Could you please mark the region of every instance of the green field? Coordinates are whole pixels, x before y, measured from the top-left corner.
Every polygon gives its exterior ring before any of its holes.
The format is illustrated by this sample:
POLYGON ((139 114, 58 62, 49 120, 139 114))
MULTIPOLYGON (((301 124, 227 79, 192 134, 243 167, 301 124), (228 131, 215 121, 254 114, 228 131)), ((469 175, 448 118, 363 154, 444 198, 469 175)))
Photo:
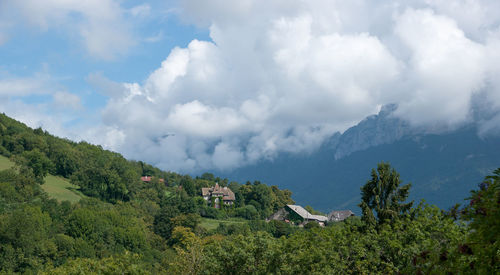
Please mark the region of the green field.
POLYGON ((216 229, 219 225, 219 224, 223 223, 228 225, 229 224, 242 224, 247 222, 247 221, 239 219, 219 220, 206 218, 202 218, 200 225, 202 227, 209 231, 212 230, 216 229))
MULTIPOLYGON (((67 200, 71 202, 75 202, 79 201, 82 197, 86 197, 78 190, 78 186, 72 184, 66 179, 58 176, 48 175, 45 179, 45 183, 41 186, 44 191, 48 193, 51 198, 54 198, 60 201, 67 200)), ((15 164, 4 156, 0 156, 0 171, 10 168, 15 164)))
POLYGON ((85 197, 78 189, 79 187, 70 183, 67 179, 58 176, 48 175, 45 179, 45 183, 41 186, 44 190, 46 192, 50 195, 50 197, 54 198, 60 201, 67 200, 71 202, 78 202, 81 198, 85 197))
POLYGON ((0 171, 3 170, 11 168, 14 164, 14 163, 10 161, 7 157, 3 156, 0 155, 0 171))

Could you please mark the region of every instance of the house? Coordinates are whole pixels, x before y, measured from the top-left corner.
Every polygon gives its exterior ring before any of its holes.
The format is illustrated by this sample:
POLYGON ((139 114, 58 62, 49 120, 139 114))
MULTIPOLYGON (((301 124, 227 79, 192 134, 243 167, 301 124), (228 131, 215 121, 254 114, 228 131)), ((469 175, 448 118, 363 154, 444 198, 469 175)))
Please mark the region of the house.
MULTIPOLYGON (((150 183, 152 181, 153 177, 149 176, 143 176, 142 178, 141 176, 141 181, 143 181, 145 183, 150 183)), ((164 183, 164 179, 160 178, 158 181, 161 183, 164 183)))
POLYGON ((342 221, 351 216, 352 216, 356 215, 350 210, 343 210, 339 211, 333 211, 328 214, 328 222, 337 222, 342 221))
POLYGON ((213 187, 206 188, 202 188, 202 195, 206 202, 212 202, 213 199, 213 207, 216 208, 220 208, 221 202, 225 205, 230 206, 234 204, 235 200, 235 194, 227 187, 220 187, 217 182, 216 185, 213 187))
POLYGON ((281 221, 289 220, 298 222, 299 226, 301 226, 311 221, 318 222, 320 226, 324 226, 328 219, 326 216, 320 215, 314 215, 310 213, 300 205, 286 205, 285 207, 279 210, 268 218, 268 220, 283 220, 281 221))

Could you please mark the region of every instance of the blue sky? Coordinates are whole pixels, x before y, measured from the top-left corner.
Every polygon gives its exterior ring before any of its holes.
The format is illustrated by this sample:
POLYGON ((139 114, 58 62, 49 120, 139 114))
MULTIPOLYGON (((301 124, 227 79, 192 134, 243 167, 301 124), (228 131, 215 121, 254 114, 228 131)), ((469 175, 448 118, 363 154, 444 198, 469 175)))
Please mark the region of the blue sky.
MULTIPOLYGON (((53 26, 45 28, 17 22, 14 26, 5 30, 8 38, 1 46, 0 57, 1 62, 0 71, 3 78, 31 78, 38 74, 43 74, 50 77, 62 89, 80 96, 84 107, 91 110, 102 108, 106 102, 106 97, 95 91, 87 81, 87 77, 91 74, 98 74, 118 82, 141 82, 153 71, 157 68, 173 47, 185 47, 193 39, 209 40, 208 29, 181 22, 175 10, 178 8, 175 1, 159 1, 155 3, 145 3, 134 1, 120 1, 122 9, 127 9, 131 10, 138 7, 147 7, 143 15, 138 16, 124 15, 122 21, 132 20, 134 25, 130 31, 135 35, 133 45, 123 54, 115 54, 111 51, 110 56, 102 56, 89 53, 78 37, 69 31, 53 26)), ((50 101, 51 96, 33 96, 19 98, 24 102, 33 104, 50 101)), ((70 14, 63 24, 78 24, 80 14, 70 14)), ((20 9, 15 5, 11 5, 8 0, 2 7, 7 14, 10 9, 20 9)))
POLYGON ((468 1, 464 0, 358 1, 248 0, 234 1, 212 0, 151 1, 91 0, 86 1, 68 0, 25 1, 5 0, 0 3, 0 111, 33 127, 41 126, 54 134, 76 140, 86 140, 123 154, 128 158, 145 160, 167 170, 195 172, 211 169, 229 170, 265 159, 271 159, 283 152, 302 154, 314 151, 335 132, 342 132, 387 104, 397 104, 395 115, 415 126, 448 129, 474 122, 480 123, 481 133, 499 133, 500 116, 500 2, 493 0, 468 1), (483 114, 481 121, 473 121, 478 106, 483 114))

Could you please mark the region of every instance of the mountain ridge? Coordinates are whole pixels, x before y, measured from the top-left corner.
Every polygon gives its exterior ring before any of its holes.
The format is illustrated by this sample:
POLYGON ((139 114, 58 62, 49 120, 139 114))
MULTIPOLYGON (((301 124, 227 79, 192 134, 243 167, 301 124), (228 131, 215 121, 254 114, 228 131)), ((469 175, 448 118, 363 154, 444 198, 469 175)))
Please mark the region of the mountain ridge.
POLYGON ((341 134, 336 133, 315 152, 307 154, 284 153, 272 160, 266 160, 222 174, 223 176, 239 181, 243 179, 254 179, 291 190, 297 203, 308 205, 323 211, 348 208, 359 214, 360 212, 355 202, 359 201, 360 188, 368 179, 370 169, 375 168, 377 163, 383 161, 389 162, 400 174, 405 183, 412 182, 412 199, 418 200, 423 199, 442 208, 450 207, 456 203, 461 203, 468 194, 484 177, 495 169, 500 162, 500 140, 496 137, 478 137, 478 124, 472 123, 453 130, 446 129, 442 131, 411 127, 410 124, 392 115, 396 105, 389 105, 382 108, 379 114, 370 116, 341 134))

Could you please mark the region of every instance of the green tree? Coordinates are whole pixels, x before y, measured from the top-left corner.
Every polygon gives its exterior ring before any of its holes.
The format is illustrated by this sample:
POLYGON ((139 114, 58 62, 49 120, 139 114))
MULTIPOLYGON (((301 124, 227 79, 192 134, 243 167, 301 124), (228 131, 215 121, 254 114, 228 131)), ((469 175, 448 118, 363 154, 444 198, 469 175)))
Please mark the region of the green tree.
POLYGON ((326 215, 320 211, 313 209, 312 206, 308 205, 307 205, 303 208, 305 209, 310 213, 314 215, 326 215))
POLYGON ((25 166, 31 169, 33 172, 35 179, 39 184, 43 184, 45 176, 54 168, 54 165, 46 155, 38 150, 39 149, 35 149, 31 151, 26 151, 21 154, 21 157, 16 158, 16 162, 18 165, 25 166))
MULTIPOLYGON (((210 243, 204 248, 206 258, 204 266, 206 274, 277 274, 281 263, 280 255, 281 251, 278 247, 278 242, 269 234, 265 232, 258 232, 244 235, 232 235, 220 241, 210 243)), ((283 274, 292 274, 290 273, 280 273, 283 274)))
POLYGON ((42 212, 40 208, 27 205, 16 210, 9 214, 0 215, 0 270, 8 271, 6 273, 17 272, 24 273, 38 269, 44 263, 55 258, 57 249, 50 237, 52 221, 48 214, 42 212))
POLYGON ((475 272, 487 274, 496 274, 500 273, 500 176, 500 167, 494 171, 493 175, 487 176, 483 182, 479 186, 479 190, 471 191, 472 195, 470 198, 470 205, 464 209, 464 219, 470 222, 470 233, 468 237, 468 244, 464 244, 462 247, 464 254, 470 254, 473 259, 475 272), (468 246, 472 250, 467 250, 468 246))
POLYGON ((195 196, 197 193, 197 191, 193 181, 191 177, 187 175, 183 177, 182 178, 180 184, 189 196, 195 196))
POLYGON ((176 225, 170 220, 180 214, 179 210, 176 208, 168 205, 166 206, 161 208, 160 212, 156 215, 154 219, 153 228, 155 233, 161 236, 166 240, 168 240, 171 236, 172 231, 176 225))
POLYGON ((372 169, 371 178, 361 189, 362 201, 359 205, 362 210, 362 218, 367 225, 372 225, 381 224, 392 221, 406 212, 411 208, 413 201, 408 203, 404 203, 407 199, 411 185, 412 184, 401 185, 400 175, 393 169, 391 169, 390 164, 382 162, 377 165, 377 170, 372 169))
POLYGON ((206 269, 203 264, 204 256, 203 251, 204 247, 201 239, 192 232, 190 228, 179 226, 181 227, 175 227, 172 234, 172 238, 175 239, 175 245, 176 257, 170 264, 169 274, 184 274, 188 275, 203 274, 202 271, 206 269))
POLYGON ((110 257, 99 259, 94 259, 80 258, 72 259, 60 266, 55 268, 53 267, 49 267, 41 273, 43 275, 48 274, 52 275, 65 274, 63 275, 72 274, 117 274, 153 274, 158 273, 158 271, 154 272, 150 271, 151 267, 149 267, 143 263, 140 255, 126 252, 122 255, 115 255, 110 257))

